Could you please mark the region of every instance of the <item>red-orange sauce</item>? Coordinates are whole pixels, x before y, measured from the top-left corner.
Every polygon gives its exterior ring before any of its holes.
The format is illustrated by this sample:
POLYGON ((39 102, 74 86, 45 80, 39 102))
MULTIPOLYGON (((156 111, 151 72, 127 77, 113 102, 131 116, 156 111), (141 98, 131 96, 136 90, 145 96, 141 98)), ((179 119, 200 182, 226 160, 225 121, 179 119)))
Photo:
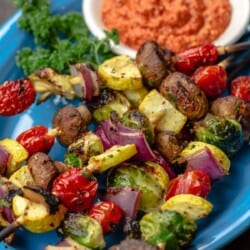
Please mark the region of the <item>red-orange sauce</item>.
POLYGON ((155 40, 162 46, 175 52, 179 52, 191 47, 197 46, 207 42, 211 42, 220 36, 227 27, 230 21, 232 9, 228 0, 144 0, 104 0, 102 7, 102 19, 107 29, 115 28, 119 31, 121 42, 137 50, 143 42, 147 40, 155 40))

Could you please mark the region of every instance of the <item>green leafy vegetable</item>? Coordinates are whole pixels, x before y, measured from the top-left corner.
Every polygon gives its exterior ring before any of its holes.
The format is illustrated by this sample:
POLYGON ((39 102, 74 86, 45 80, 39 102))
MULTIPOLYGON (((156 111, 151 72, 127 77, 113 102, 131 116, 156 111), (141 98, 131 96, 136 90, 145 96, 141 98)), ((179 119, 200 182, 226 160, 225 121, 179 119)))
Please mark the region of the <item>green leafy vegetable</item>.
POLYGON ((130 187, 138 189, 142 191, 142 194, 139 207, 139 210, 146 212, 157 210, 162 202, 162 200, 164 193, 167 188, 168 182, 165 181, 165 177, 166 173, 161 171, 161 172, 156 171, 156 166, 149 163, 150 162, 146 162, 139 165, 128 163, 124 163, 115 168, 110 171, 108 178, 108 183, 107 183, 109 187, 130 187))
POLYGON ((89 133, 86 133, 80 138, 71 144, 69 146, 65 155, 65 160, 64 160, 66 164, 78 167, 82 167, 87 164, 91 156, 98 155, 104 152, 103 144, 102 143, 99 137, 92 132, 87 132, 89 133))
POLYGON ((237 121, 233 119, 227 119, 209 114, 201 121, 196 123, 194 127, 195 137, 196 135, 197 140, 209 143, 218 147, 221 149, 230 157, 240 150, 243 144, 243 134, 241 124, 237 121))
POLYGON ((145 214, 140 221, 140 227, 142 234, 142 238, 146 241, 150 243, 159 247, 159 249, 178 250, 182 249, 182 247, 187 246, 193 238, 195 234, 197 229, 196 225, 194 221, 174 211, 164 210, 166 211, 155 211, 145 214))
POLYGON ((50 5, 48 0, 13 0, 14 5, 22 10, 22 15, 18 22, 20 28, 27 32, 32 33, 34 37, 34 41, 37 46, 36 48, 24 48, 17 52, 17 65, 21 67, 26 75, 28 75, 39 69, 46 67, 50 67, 59 72, 63 73, 67 73, 69 64, 73 64, 81 62, 89 62, 95 67, 105 60, 114 56, 110 46, 110 40, 117 44, 119 40, 117 30, 106 31, 106 36, 104 39, 100 40, 92 36, 85 23, 81 14, 77 12, 70 12, 63 15, 53 14, 50 13, 50 5))
POLYGON ((92 249, 101 249, 105 246, 105 242, 103 236, 103 231, 101 226, 98 221, 94 219, 89 216, 83 214, 77 213, 70 213, 72 214, 68 214, 67 218, 63 221, 62 230, 63 236, 69 236, 74 240, 80 244, 84 246, 88 247, 92 249))
POLYGON ((155 137, 154 130, 152 125, 149 120, 147 116, 140 112, 134 109, 132 110, 130 110, 123 115, 121 119, 121 122, 126 126, 131 128, 140 129, 144 132, 147 142, 151 145, 153 145, 155 137))

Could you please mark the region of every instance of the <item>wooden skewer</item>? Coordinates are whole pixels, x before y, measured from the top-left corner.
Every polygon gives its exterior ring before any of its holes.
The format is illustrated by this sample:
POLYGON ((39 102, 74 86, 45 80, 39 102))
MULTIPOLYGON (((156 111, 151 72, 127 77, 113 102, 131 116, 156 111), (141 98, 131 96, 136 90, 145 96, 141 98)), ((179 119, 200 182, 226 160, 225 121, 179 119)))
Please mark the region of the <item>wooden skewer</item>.
POLYGON ((247 53, 247 54, 243 56, 240 60, 232 65, 230 65, 230 70, 228 74, 228 82, 230 82, 242 71, 248 66, 249 68, 250 58, 250 52, 247 53))
POLYGON ((235 60, 235 56, 233 55, 231 55, 229 56, 223 60, 218 63, 217 65, 218 65, 224 68, 225 69, 226 69, 230 66, 231 66, 234 60, 235 60))
POLYGON ((237 43, 232 45, 218 46, 217 47, 217 48, 219 55, 225 55, 231 53, 233 53, 245 50, 250 49, 250 41, 246 41, 246 42, 237 43))
POLYGON ((23 218, 21 217, 18 218, 13 222, 7 226, 2 230, 0 232, 0 241, 2 241, 11 234, 15 232, 19 227, 21 227, 23 222, 23 218))

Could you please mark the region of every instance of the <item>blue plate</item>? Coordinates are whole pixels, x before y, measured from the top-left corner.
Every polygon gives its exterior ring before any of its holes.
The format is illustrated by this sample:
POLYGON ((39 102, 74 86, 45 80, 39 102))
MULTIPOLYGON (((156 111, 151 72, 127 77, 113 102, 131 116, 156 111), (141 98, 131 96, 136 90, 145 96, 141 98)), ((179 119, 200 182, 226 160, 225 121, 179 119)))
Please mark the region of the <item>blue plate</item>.
MULTIPOLYGON (((198 221, 198 232, 192 244, 189 249, 199 249, 208 250, 220 248, 231 241, 245 230, 250 227, 250 148, 246 144, 243 149, 232 160, 232 165, 230 171, 230 175, 214 183, 208 198, 214 206, 213 210, 209 216, 202 220, 198 221)), ((17 21, 22 12, 17 12, 14 16, 5 23, 0 29, 0 82, 17 79, 23 76, 22 72, 15 64, 15 59, 16 51, 25 46, 32 46, 32 37, 21 31, 17 26, 17 21)), ((61 98, 55 97, 38 106, 35 104, 24 113, 11 117, 0 117, 0 140, 7 137, 15 139, 19 133, 35 125, 45 125, 50 128, 53 114, 59 107, 65 105, 65 101, 61 98)), ((54 244, 60 240, 54 232, 43 234, 33 234, 22 228, 17 231, 13 246, 7 246, 0 242, 0 249, 9 250, 40 250, 49 244, 54 244)), ((81 1, 77 0, 60 0, 52 2, 52 11, 62 13, 73 10, 81 11, 81 1)), ((55 160, 62 160, 65 150, 57 143, 49 155, 55 160)), ((107 238, 108 245, 115 243, 121 238, 121 234, 116 236, 107 238)))

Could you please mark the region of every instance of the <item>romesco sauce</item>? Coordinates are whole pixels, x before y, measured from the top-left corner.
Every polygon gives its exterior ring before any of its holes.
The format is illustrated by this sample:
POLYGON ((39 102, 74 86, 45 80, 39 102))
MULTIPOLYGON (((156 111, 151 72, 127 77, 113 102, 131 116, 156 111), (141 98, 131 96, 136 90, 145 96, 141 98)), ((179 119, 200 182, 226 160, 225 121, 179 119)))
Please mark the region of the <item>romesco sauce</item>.
POLYGON ((102 7, 102 17, 105 27, 108 29, 116 28, 119 32, 121 42, 137 50, 144 41, 151 40, 155 40, 162 46, 175 52, 179 52, 189 48, 213 41, 220 36, 227 27, 230 21, 232 9, 228 0, 144 0, 104 0, 102 7))

